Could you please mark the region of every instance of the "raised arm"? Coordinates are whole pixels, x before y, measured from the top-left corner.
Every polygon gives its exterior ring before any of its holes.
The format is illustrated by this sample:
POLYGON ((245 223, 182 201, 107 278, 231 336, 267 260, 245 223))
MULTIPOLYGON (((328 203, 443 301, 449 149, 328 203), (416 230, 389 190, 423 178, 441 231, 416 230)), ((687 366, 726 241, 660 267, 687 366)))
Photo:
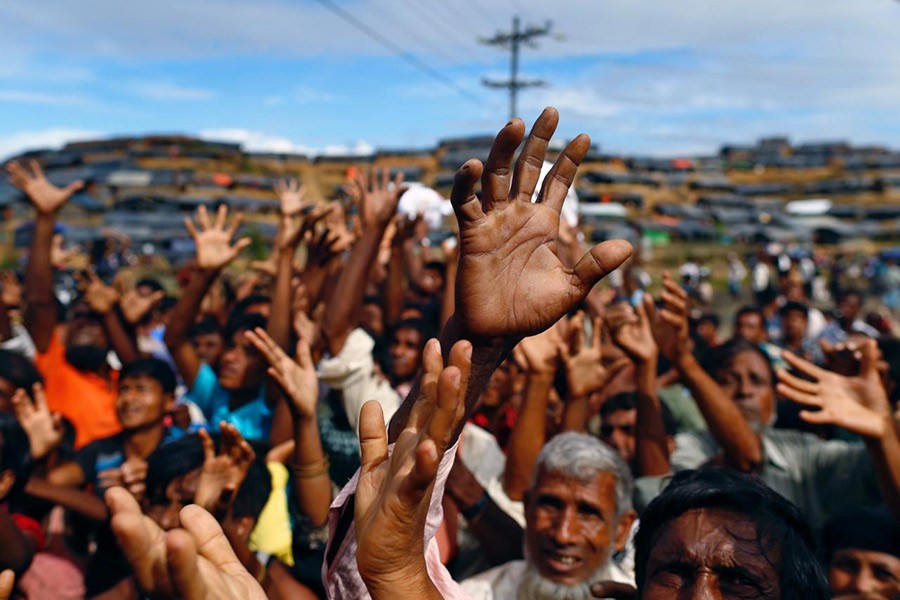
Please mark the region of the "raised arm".
POLYGON ((200 367, 200 360, 189 339, 188 332, 195 319, 205 295, 224 267, 234 260, 242 249, 250 244, 250 238, 242 238, 233 244, 231 242, 239 227, 243 217, 239 212, 227 227, 227 207, 220 205, 215 223, 211 223, 205 207, 201 206, 197 211, 198 229, 190 218, 185 220, 185 225, 196 245, 196 267, 187 286, 178 302, 172 311, 165 334, 164 340, 185 383, 189 385, 193 384, 200 367))
POLYGON ((25 276, 25 292, 27 303, 25 314, 25 324, 39 353, 46 351, 55 328, 57 317, 57 303, 53 290, 53 279, 54 271, 51 261, 51 253, 54 229, 58 213, 72 195, 83 187, 83 180, 74 182, 64 188, 57 187, 48 181, 36 161, 31 161, 28 170, 14 161, 7 166, 10 182, 25 193, 36 210, 34 229, 25 276))
POLYGON ((690 351, 688 342, 687 294, 667 273, 664 277, 664 288, 661 295, 664 307, 651 318, 654 336, 661 351, 677 368, 685 385, 689 388, 706 422, 710 432, 721 447, 729 464, 745 472, 754 471, 763 461, 762 441, 741 413, 737 405, 729 399, 719 385, 701 366, 690 351))
POLYGON ((636 438, 636 464, 638 476, 667 475, 670 471, 669 454, 661 404, 657 392, 657 380, 658 348, 651 329, 649 314, 655 310, 653 299, 649 294, 645 294, 642 303, 635 309, 624 303, 612 308, 607 314, 610 331, 614 341, 635 363, 636 371, 637 403, 636 438))
POLYGON ((111 286, 107 286, 94 272, 88 271, 87 279, 80 282, 85 299, 92 311, 102 315, 102 325, 108 337, 112 348, 123 364, 129 364, 139 357, 137 343, 132 332, 126 330, 117 311, 120 300, 119 293, 111 286))
MULTIPOLYGON (((609 241, 593 247, 571 268, 564 267, 556 253, 559 214, 568 189, 582 160, 590 147, 590 138, 582 133, 570 142, 544 180, 538 203, 531 202, 548 145, 558 123, 558 112, 548 107, 536 121, 513 170, 509 168, 514 154, 524 138, 525 128, 521 120, 513 119, 497 135, 485 166, 479 160, 470 160, 461 167, 455 176, 451 199, 460 227, 460 255, 456 286, 456 312, 443 329, 442 346, 448 347, 461 338, 473 343, 473 369, 465 400, 466 414, 471 414, 493 371, 523 337, 541 332, 557 321, 584 298, 597 281, 616 268, 632 254, 631 246, 623 240, 609 241), (474 191, 480 178, 482 191, 480 200, 474 191)), ((416 396, 415 389, 391 421, 391 440, 398 435, 416 396)))
POLYGON ((396 212, 403 179, 402 173, 395 177, 393 189, 389 189, 389 173, 385 168, 380 174, 376 171, 370 177, 360 174, 355 183, 362 193, 361 212, 363 232, 353 248, 349 258, 341 273, 323 319, 322 330, 332 355, 337 355, 342 349, 347 338, 356 326, 371 268, 376 258, 384 232, 396 212))

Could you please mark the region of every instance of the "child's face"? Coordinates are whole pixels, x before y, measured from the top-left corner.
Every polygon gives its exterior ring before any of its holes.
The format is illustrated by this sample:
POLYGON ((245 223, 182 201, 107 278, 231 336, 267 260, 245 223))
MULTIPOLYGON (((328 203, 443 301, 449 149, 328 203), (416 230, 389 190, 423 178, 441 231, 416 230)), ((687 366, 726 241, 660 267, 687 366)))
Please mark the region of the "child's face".
POLYGON ((124 429, 128 430, 144 427, 161 422, 164 417, 168 402, 172 399, 170 395, 164 393, 161 385, 157 380, 145 375, 124 377, 120 382, 116 405, 117 416, 124 429))

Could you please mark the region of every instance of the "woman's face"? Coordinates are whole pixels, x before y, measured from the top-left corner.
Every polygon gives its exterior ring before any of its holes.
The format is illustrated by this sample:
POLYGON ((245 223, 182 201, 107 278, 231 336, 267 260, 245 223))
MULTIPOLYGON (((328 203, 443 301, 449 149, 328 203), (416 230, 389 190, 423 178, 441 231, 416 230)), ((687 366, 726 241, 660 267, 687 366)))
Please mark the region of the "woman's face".
POLYGON ((754 351, 746 351, 737 354, 729 364, 717 372, 717 381, 727 396, 736 403, 744 416, 753 425, 762 426, 770 422, 774 409, 774 388, 769 367, 764 358, 754 351))

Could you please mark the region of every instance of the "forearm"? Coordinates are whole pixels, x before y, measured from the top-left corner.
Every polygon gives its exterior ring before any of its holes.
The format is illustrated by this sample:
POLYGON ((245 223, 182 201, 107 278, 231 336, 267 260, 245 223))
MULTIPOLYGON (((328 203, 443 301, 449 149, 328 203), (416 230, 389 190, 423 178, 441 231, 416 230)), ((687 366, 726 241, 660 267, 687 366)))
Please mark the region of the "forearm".
POLYGON ((882 415, 882 435, 877 438, 864 437, 867 448, 872 459, 875 471, 884 500, 896 519, 900 520, 900 442, 893 418, 889 415, 882 415))
POLYGON ((115 309, 107 313, 103 317, 103 326, 109 339, 112 348, 122 363, 126 365, 138 359, 139 357, 136 341, 131 333, 124 327, 121 319, 115 309))
POLYGON ((399 248, 393 248, 388 267, 388 275, 385 290, 385 323, 390 326, 399 321, 404 301, 405 289, 402 262, 399 248))
POLYGON ((690 390, 706 422, 710 432, 722 448, 726 459, 735 467, 746 472, 752 471, 762 463, 762 444, 758 434, 754 432, 734 402, 728 399, 720 387, 702 368, 692 355, 688 354, 679 360, 678 369, 685 384, 690 390))
POLYGON ((53 232, 56 220, 54 215, 42 214, 38 213, 36 217, 29 257, 26 269, 24 288, 26 301, 25 324, 39 352, 45 351, 50 341, 56 322, 57 313, 56 300, 53 290, 53 281, 54 271, 51 261, 51 252, 53 232))
POLYGON ((165 343, 169 349, 173 350, 189 342, 188 333, 200 309, 204 297, 218 276, 219 270, 204 270, 198 269, 193 272, 189 281, 180 298, 170 314, 164 338, 165 343))
POLYGON ((507 449, 507 460, 504 473, 504 488, 510 499, 518 501, 523 499, 524 495, 530 484, 535 463, 545 440, 547 403, 553 380, 553 373, 530 373, 521 412, 511 433, 507 449))
POLYGON ((451 260, 446 263, 446 268, 441 313, 441 326, 443 327, 449 320, 455 311, 455 295, 456 279, 458 268, 458 264, 457 260, 451 260))
POLYGON ((443 600, 443 596, 439 592, 430 577, 426 568, 423 554, 422 563, 414 568, 407 568, 403 572, 387 577, 378 577, 374 578, 360 571, 360 575, 368 590, 372 600, 395 600, 399 598, 414 598, 424 600, 443 600))
POLYGON ((29 495, 64 507, 96 522, 104 522, 110 517, 106 504, 94 494, 70 487, 55 485, 49 481, 33 478, 26 484, 25 493, 29 495))
POLYGON ((299 470, 308 466, 319 469, 308 472, 297 471, 294 477, 300 511, 309 517, 315 527, 319 527, 327 521, 332 495, 331 482, 315 416, 311 418, 302 418, 294 420, 294 461, 299 470))
POLYGON ((384 228, 381 227, 365 232, 354 247, 348 260, 340 275, 332 297, 332 302, 328 302, 323 320, 322 329, 327 341, 329 350, 332 355, 338 355, 347 338, 357 324, 359 311, 365 292, 369 270, 377 254, 384 228))
POLYGON ((401 251, 403 259, 403 263, 406 270, 409 281, 414 282, 419 282, 424 273, 422 260, 416 250, 416 240, 405 240, 401 247, 401 251))
POLYGON ((655 361, 638 363, 636 371, 637 397, 636 446, 637 476, 667 475, 670 471, 667 437, 664 426, 662 408, 657 392, 656 370, 657 365, 655 361))
POLYGON ((564 431, 585 432, 587 428, 587 421, 589 417, 589 396, 581 395, 582 396, 572 397, 567 399, 564 409, 562 429, 564 431))
POLYGON ((291 306, 292 302, 291 291, 291 282, 293 275, 293 262, 294 248, 288 249, 278 249, 276 259, 277 268, 275 282, 272 294, 271 310, 266 329, 268 334, 283 350, 288 351, 291 340, 291 306))

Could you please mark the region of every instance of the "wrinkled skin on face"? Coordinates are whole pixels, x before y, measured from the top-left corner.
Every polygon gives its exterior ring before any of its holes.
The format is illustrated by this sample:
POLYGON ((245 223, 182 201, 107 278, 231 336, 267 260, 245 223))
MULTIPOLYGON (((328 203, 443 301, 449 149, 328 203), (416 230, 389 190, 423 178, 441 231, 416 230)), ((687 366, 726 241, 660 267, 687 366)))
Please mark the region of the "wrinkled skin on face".
POLYGON ((556 473, 540 472, 535 485, 526 493, 526 520, 525 547, 530 562, 543 578, 568 586, 575 586, 585 582, 604 566, 613 552, 624 546, 633 518, 629 513, 616 519, 615 476, 610 473, 601 473, 589 482, 582 482, 556 473))
POLYGON ((665 525, 657 535, 647 562, 645 580, 643 584, 643 597, 658 600, 680 600, 684 598, 707 598, 721 600, 741 599, 776 600, 780 598, 779 575, 776 566, 780 559, 778 547, 764 555, 757 542, 756 524, 745 516, 736 512, 714 508, 702 508, 688 511, 665 525))
POLYGON ((736 355, 730 363, 716 373, 716 380, 728 398, 736 403, 744 416, 751 425, 761 426, 769 423, 774 413, 774 390, 770 369, 764 358, 754 351, 746 351, 736 355))

